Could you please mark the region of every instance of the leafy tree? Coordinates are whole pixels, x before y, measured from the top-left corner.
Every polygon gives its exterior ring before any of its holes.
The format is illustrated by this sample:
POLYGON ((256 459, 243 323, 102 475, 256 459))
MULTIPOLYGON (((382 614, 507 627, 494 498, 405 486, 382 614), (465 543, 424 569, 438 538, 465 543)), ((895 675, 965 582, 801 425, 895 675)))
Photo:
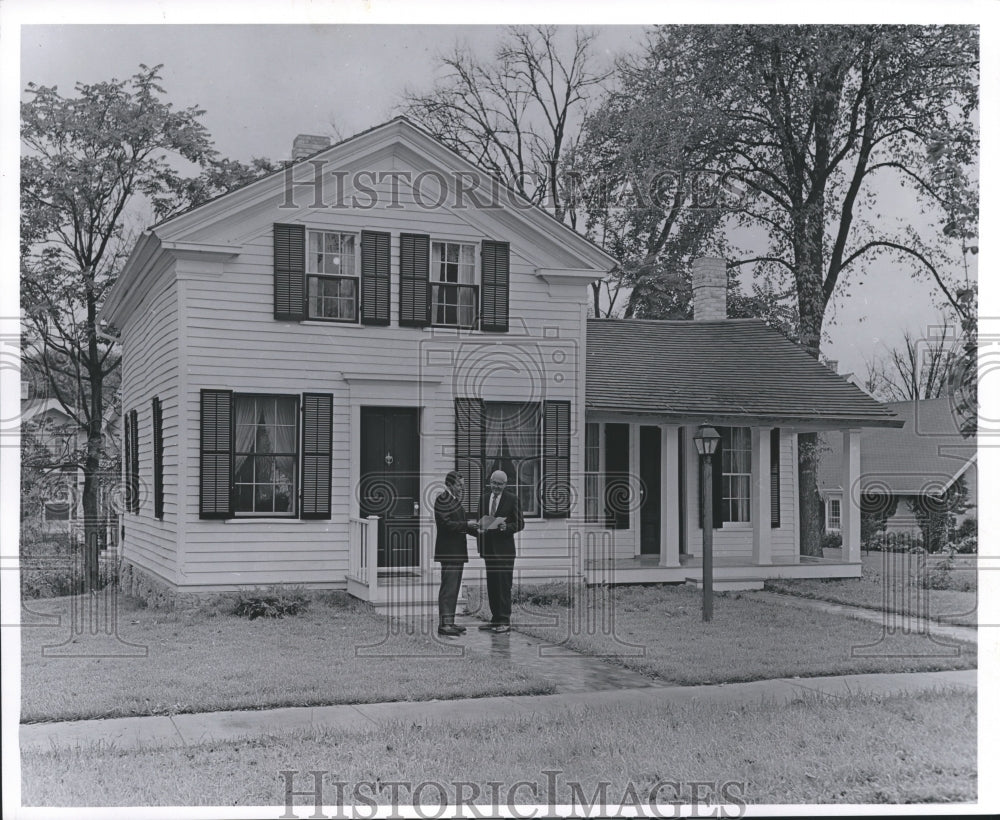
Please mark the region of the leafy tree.
MULTIPOLYGON (((835 292, 848 296, 869 271, 891 260, 911 266, 915 277, 932 280, 938 293, 955 310, 964 329, 975 317, 975 290, 957 275, 955 243, 973 253, 978 214, 974 170, 979 145, 974 117, 978 107, 978 43, 974 28, 961 26, 799 26, 704 26, 660 28, 650 42, 646 63, 648 89, 673 88, 676 74, 686 78, 710 113, 708 128, 695 146, 719 173, 747 190, 726 226, 754 230, 767 247, 736 262, 788 282, 794 293, 798 341, 817 358, 828 306, 835 292), (929 236, 885 216, 889 186, 901 186, 907 197, 940 225, 939 232, 929 236), (959 287, 972 296, 960 300, 959 287)), ((820 554, 821 505, 816 485, 817 451, 815 434, 800 435, 801 537, 803 553, 820 554)), ((650 92, 634 101, 635 108, 658 105, 659 96, 650 92)))
POLYGON ((910 501, 909 505, 916 518, 921 531, 924 547, 929 552, 939 552, 946 546, 950 538, 955 534, 957 517, 969 508, 968 489, 963 475, 940 494, 919 496, 910 501))
POLYGON ((196 107, 175 110, 159 84, 159 67, 143 67, 129 79, 75 85, 75 96, 63 97, 56 88, 29 84, 21 108, 23 153, 21 163, 21 292, 25 350, 44 375, 47 389, 87 434, 82 454, 87 578, 93 583, 98 569, 93 549, 99 519, 98 490, 105 413, 121 359, 113 340, 97 325, 97 314, 130 249, 133 240, 126 226, 130 214, 143 200, 160 216, 196 204, 257 169, 220 160, 200 119, 204 112, 196 107), (196 172, 186 177, 178 166, 196 172))

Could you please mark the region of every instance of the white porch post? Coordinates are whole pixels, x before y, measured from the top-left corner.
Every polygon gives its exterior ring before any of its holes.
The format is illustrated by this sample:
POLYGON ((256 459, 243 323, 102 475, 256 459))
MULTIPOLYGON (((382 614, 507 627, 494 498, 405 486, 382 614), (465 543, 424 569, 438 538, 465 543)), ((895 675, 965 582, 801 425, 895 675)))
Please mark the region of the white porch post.
POLYGON ((770 448, 770 430, 754 426, 751 431, 751 519, 753 527, 752 552, 753 563, 757 565, 768 565, 772 563, 771 548, 771 525, 770 448))
POLYGON ((842 557, 845 562, 856 563, 861 561, 861 548, 860 525, 861 516, 860 503, 860 429, 844 429, 843 434, 842 484, 841 519, 842 557))
POLYGON ((680 519, 678 486, 679 464, 678 426, 660 425, 661 436, 660 495, 660 556, 659 565, 665 567, 679 567, 680 519))

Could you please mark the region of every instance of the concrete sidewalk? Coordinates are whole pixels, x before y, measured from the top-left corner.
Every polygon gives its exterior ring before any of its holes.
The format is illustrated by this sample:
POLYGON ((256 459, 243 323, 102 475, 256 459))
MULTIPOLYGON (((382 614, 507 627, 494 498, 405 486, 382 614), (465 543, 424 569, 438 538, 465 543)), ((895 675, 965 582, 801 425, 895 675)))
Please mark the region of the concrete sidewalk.
POLYGON ((786 593, 763 591, 756 591, 746 594, 771 603, 805 609, 823 611, 848 617, 883 624, 886 631, 913 634, 931 635, 970 642, 977 643, 977 627, 941 623, 927 618, 895 612, 870 609, 853 605, 833 603, 817 599, 802 597, 786 593))
POLYGON ((535 696, 494 697, 477 699, 285 708, 256 711, 234 711, 20 725, 21 750, 41 751, 79 747, 85 749, 100 743, 121 750, 156 747, 180 747, 218 741, 228 741, 294 730, 308 730, 322 727, 346 732, 371 730, 392 723, 460 722, 467 725, 478 720, 535 714, 553 714, 570 707, 622 704, 671 704, 681 706, 697 702, 739 706, 772 703, 785 704, 810 695, 841 697, 862 692, 882 695, 933 690, 976 690, 977 669, 935 672, 866 674, 809 678, 789 678, 720 685, 650 687, 535 696))

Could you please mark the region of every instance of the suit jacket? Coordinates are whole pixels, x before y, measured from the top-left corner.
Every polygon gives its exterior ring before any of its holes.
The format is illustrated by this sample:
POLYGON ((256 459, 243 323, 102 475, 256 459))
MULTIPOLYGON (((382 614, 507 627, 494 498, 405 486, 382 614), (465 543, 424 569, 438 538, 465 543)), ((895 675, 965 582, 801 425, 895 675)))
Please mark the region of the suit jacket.
POLYGON ((477 535, 476 529, 468 527, 468 517, 462 502, 446 491, 436 498, 434 508, 435 512, 436 534, 434 561, 468 562, 467 535, 477 535))
MULTIPOLYGON (((524 523, 518 498, 513 494, 504 489, 497 506, 496 516, 504 518, 506 525, 505 531, 493 530, 480 534, 479 541, 479 552, 485 558, 507 558, 514 559, 516 554, 514 534, 523 529, 524 523)), ((491 492, 487 492, 480 498, 479 518, 489 514, 491 492)))

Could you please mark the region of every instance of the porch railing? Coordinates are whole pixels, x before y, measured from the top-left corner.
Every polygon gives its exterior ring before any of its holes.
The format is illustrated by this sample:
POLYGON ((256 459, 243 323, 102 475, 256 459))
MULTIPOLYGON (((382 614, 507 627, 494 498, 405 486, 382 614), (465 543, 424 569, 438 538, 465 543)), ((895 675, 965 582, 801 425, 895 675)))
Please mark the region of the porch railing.
POLYGON ((366 518, 360 518, 350 517, 349 522, 349 575, 357 580, 366 584, 371 590, 377 586, 378 557, 378 516, 370 516, 366 518))

